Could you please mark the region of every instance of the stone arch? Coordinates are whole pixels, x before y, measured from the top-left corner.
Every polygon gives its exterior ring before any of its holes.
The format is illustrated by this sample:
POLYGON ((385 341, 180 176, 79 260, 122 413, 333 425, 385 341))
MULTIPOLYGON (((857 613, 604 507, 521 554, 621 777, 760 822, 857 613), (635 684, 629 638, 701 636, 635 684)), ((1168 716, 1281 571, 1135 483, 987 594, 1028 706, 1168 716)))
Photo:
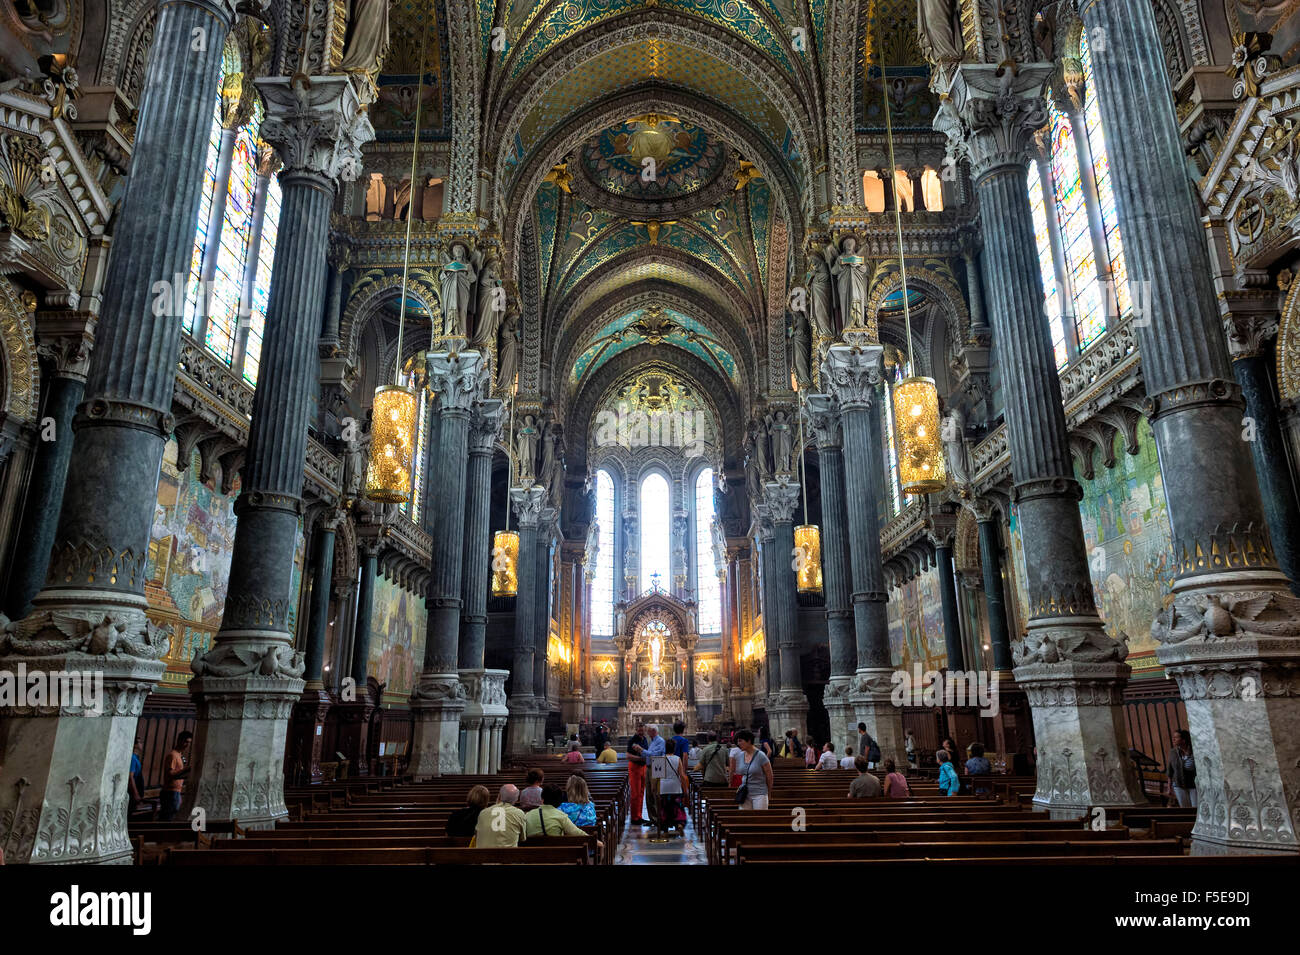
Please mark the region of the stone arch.
POLYGON ((969 509, 963 507, 958 513, 954 537, 954 548, 953 553, 955 570, 959 572, 978 572, 982 568, 979 547, 978 523, 969 509))
MULTIPOLYGON (((357 358, 361 334, 386 302, 400 296, 403 283, 400 275, 388 275, 366 285, 354 294, 350 295, 340 323, 340 338, 344 343, 345 354, 354 362, 357 358)), ((409 276, 407 283, 407 294, 416 299, 432 315, 441 314, 438 296, 433 287, 415 276, 409 276)))
POLYGON ((18 290, 8 279, 0 278, 0 360, 3 374, 0 413, 24 426, 35 425, 39 413, 39 398, 40 376, 36 343, 31 316, 18 290))
POLYGON ((1300 399, 1300 282, 1292 285, 1284 304, 1277 339, 1277 381, 1281 400, 1285 402, 1300 399))

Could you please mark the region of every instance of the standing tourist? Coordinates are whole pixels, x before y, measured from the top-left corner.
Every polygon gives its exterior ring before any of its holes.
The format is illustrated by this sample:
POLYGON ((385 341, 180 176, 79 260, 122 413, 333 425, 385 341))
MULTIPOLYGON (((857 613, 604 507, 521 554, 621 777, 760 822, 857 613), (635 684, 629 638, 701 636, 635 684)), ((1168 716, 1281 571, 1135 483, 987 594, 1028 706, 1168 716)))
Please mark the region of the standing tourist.
POLYGON ((754 746, 754 734, 746 729, 735 734, 742 755, 737 759, 741 785, 737 793, 737 800, 742 810, 767 810, 773 783, 773 773, 771 763, 767 756, 754 746))

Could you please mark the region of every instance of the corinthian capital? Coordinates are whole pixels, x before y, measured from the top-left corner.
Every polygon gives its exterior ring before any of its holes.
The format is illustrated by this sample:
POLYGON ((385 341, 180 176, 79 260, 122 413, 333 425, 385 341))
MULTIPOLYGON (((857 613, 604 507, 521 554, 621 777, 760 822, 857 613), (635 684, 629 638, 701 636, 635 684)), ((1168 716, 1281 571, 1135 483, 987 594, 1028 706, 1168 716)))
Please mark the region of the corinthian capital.
POLYGON ((431 353, 426 356, 426 366, 430 386, 438 395, 438 409, 440 413, 453 410, 469 411, 475 400, 483 393, 485 381, 484 373, 486 367, 482 353, 472 352, 447 352, 431 353))
POLYGON ((1276 336, 1279 328, 1279 320, 1276 314, 1245 314, 1233 313, 1223 319, 1224 326, 1230 357, 1234 360, 1257 357, 1264 343, 1276 336))
POLYGON ((330 180, 354 181, 360 174, 362 166, 361 147, 374 138, 374 130, 360 104, 350 79, 345 74, 307 77, 262 77, 255 81, 267 104, 267 115, 261 127, 261 137, 275 147, 288 173, 313 173, 330 180))
POLYGON ((775 523, 791 523, 799 505, 800 485, 792 480, 784 478, 764 485, 764 498, 771 520, 775 523))
POLYGON ((504 414, 504 403, 499 399, 486 399, 474 403, 469 436, 469 448, 471 452, 476 451, 490 453, 501 434, 504 414))
POLYGON ((543 510, 545 506, 545 488, 540 485, 533 485, 526 488, 514 488, 510 489, 510 495, 520 527, 525 528, 536 529, 541 521, 543 510))
POLYGON ((818 448, 823 450, 838 449, 842 447, 842 418, 838 399, 832 394, 811 394, 806 399, 810 426, 815 438, 818 448))
POLYGON ((1043 90, 1054 69, 1051 63, 1011 64, 1006 65, 964 64, 958 68, 933 126, 948 137, 951 151, 968 157, 975 183, 996 170, 1010 166, 1023 168, 1030 159, 1033 135, 1049 120, 1043 90))
POLYGON ((823 380, 829 391, 838 401, 842 410, 860 410, 869 409, 875 396, 875 390, 882 380, 882 357, 884 349, 882 345, 835 345, 830 348, 823 366, 823 380))

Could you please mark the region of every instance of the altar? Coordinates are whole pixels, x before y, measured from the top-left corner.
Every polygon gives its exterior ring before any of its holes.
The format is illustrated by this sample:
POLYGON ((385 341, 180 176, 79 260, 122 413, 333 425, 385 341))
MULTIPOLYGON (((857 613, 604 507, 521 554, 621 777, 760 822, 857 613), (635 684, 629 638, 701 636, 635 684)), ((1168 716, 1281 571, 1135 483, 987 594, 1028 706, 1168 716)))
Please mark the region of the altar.
POLYGON ((619 732, 631 735, 637 722, 668 726, 679 721, 686 724, 688 733, 697 730, 694 691, 694 650, 697 643, 694 602, 681 600, 655 587, 627 605, 616 605, 616 644, 622 652, 622 667, 626 680, 626 695, 619 710, 619 732))

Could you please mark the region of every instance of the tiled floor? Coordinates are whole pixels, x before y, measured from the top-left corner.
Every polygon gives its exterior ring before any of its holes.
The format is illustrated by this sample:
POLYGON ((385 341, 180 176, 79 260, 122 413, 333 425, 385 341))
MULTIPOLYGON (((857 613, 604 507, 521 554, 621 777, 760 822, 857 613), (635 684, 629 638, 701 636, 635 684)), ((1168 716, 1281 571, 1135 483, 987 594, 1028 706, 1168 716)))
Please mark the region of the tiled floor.
POLYGON ((637 826, 627 825, 617 851, 616 864, 627 865, 707 865, 705 846, 697 840, 693 824, 688 820, 684 833, 671 832, 666 843, 654 843, 649 840, 658 833, 654 826, 637 826))

